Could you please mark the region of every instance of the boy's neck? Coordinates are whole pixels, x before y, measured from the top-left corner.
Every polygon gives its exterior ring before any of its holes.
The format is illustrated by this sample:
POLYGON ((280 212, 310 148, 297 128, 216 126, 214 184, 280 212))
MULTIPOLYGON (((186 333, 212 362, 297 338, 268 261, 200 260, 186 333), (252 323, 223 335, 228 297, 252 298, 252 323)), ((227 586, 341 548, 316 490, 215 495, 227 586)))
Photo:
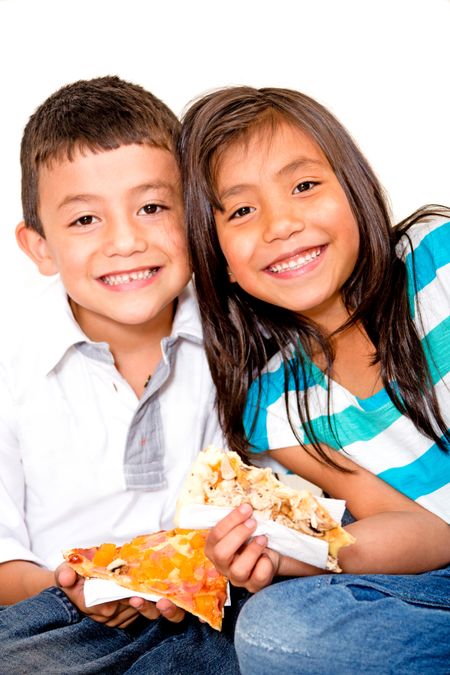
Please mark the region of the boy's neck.
POLYGON ((161 358, 161 340, 171 334, 176 306, 176 300, 164 308, 157 316, 145 324, 132 325, 111 322, 100 316, 94 320, 90 317, 89 324, 86 325, 76 305, 71 301, 72 310, 75 318, 88 338, 95 342, 107 342, 111 351, 117 369, 134 390, 139 399, 142 395, 146 384, 156 368, 161 358))

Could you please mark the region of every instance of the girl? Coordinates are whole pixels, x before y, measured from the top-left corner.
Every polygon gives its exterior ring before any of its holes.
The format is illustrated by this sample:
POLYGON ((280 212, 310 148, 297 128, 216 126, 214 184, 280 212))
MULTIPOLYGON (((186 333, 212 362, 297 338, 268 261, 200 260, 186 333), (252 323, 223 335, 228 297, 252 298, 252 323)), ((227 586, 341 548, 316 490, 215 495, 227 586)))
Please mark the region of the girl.
POLYGON ((339 553, 343 575, 331 575, 268 550, 265 536, 248 540, 256 525, 248 505, 241 506, 211 530, 207 553, 233 584, 257 593, 244 606, 237 625, 236 644, 242 673, 274 673, 449 672, 450 590, 450 480, 450 319, 450 209, 427 206, 392 228, 383 192, 371 168, 343 127, 325 108, 305 95, 290 90, 240 87, 217 91, 197 101, 185 114, 180 150, 184 174, 188 232, 210 366, 217 387, 219 413, 229 446, 246 458, 267 450, 272 458, 335 497, 345 499, 354 521, 347 526, 358 541, 339 553), (271 585, 274 576, 292 578, 271 585))

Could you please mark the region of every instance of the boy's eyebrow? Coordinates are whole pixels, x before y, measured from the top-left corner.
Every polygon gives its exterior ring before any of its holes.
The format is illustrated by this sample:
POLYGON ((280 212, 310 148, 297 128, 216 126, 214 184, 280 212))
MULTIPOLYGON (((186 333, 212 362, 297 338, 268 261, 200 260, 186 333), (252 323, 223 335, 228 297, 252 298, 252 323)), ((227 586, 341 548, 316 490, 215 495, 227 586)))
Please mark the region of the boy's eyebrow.
MULTIPOLYGON (((326 165, 324 162, 318 159, 300 157, 290 162, 277 171, 275 175, 281 177, 286 174, 290 174, 298 169, 309 169, 322 168, 326 165)), ((222 192, 219 196, 221 202, 227 198, 234 196, 244 190, 253 186, 247 183, 240 184, 234 185, 222 192)))
MULTIPOLYGON (((130 191, 138 194, 148 192, 146 191, 164 189, 169 191, 172 193, 176 193, 177 189, 177 185, 171 183, 166 181, 155 181, 133 187, 130 191)), ((58 207, 59 209, 77 202, 84 202, 84 203, 99 199, 98 195, 87 193, 81 193, 79 194, 69 194, 59 203, 58 207)))

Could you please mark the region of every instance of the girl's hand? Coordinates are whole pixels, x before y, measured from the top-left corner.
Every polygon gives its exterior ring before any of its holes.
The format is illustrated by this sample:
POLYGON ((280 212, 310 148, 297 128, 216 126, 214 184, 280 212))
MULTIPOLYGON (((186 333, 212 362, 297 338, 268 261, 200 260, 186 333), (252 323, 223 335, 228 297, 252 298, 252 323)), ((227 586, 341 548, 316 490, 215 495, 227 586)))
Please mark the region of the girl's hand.
POLYGON ((278 572, 282 556, 267 547, 267 538, 262 535, 248 541, 256 527, 256 522, 252 517, 252 507, 247 504, 242 504, 217 524, 209 534, 206 542, 205 551, 220 573, 227 577, 235 587, 244 587, 249 591, 254 593, 270 584, 273 578, 278 572))

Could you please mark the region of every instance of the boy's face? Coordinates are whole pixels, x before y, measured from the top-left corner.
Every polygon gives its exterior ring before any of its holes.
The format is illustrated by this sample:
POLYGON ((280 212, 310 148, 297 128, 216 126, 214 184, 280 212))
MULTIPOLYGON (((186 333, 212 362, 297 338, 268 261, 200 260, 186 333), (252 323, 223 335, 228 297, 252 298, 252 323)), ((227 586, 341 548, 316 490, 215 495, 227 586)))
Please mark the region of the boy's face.
POLYGON ((164 149, 134 144, 103 152, 77 151, 72 161, 62 160, 40 170, 39 185, 39 211, 46 238, 36 240, 35 260, 43 274, 59 273, 69 296, 76 319, 89 337, 107 339, 108 332, 116 324, 151 327, 162 320, 171 322, 174 300, 188 282, 190 273, 186 251, 179 169, 172 154, 164 149))

